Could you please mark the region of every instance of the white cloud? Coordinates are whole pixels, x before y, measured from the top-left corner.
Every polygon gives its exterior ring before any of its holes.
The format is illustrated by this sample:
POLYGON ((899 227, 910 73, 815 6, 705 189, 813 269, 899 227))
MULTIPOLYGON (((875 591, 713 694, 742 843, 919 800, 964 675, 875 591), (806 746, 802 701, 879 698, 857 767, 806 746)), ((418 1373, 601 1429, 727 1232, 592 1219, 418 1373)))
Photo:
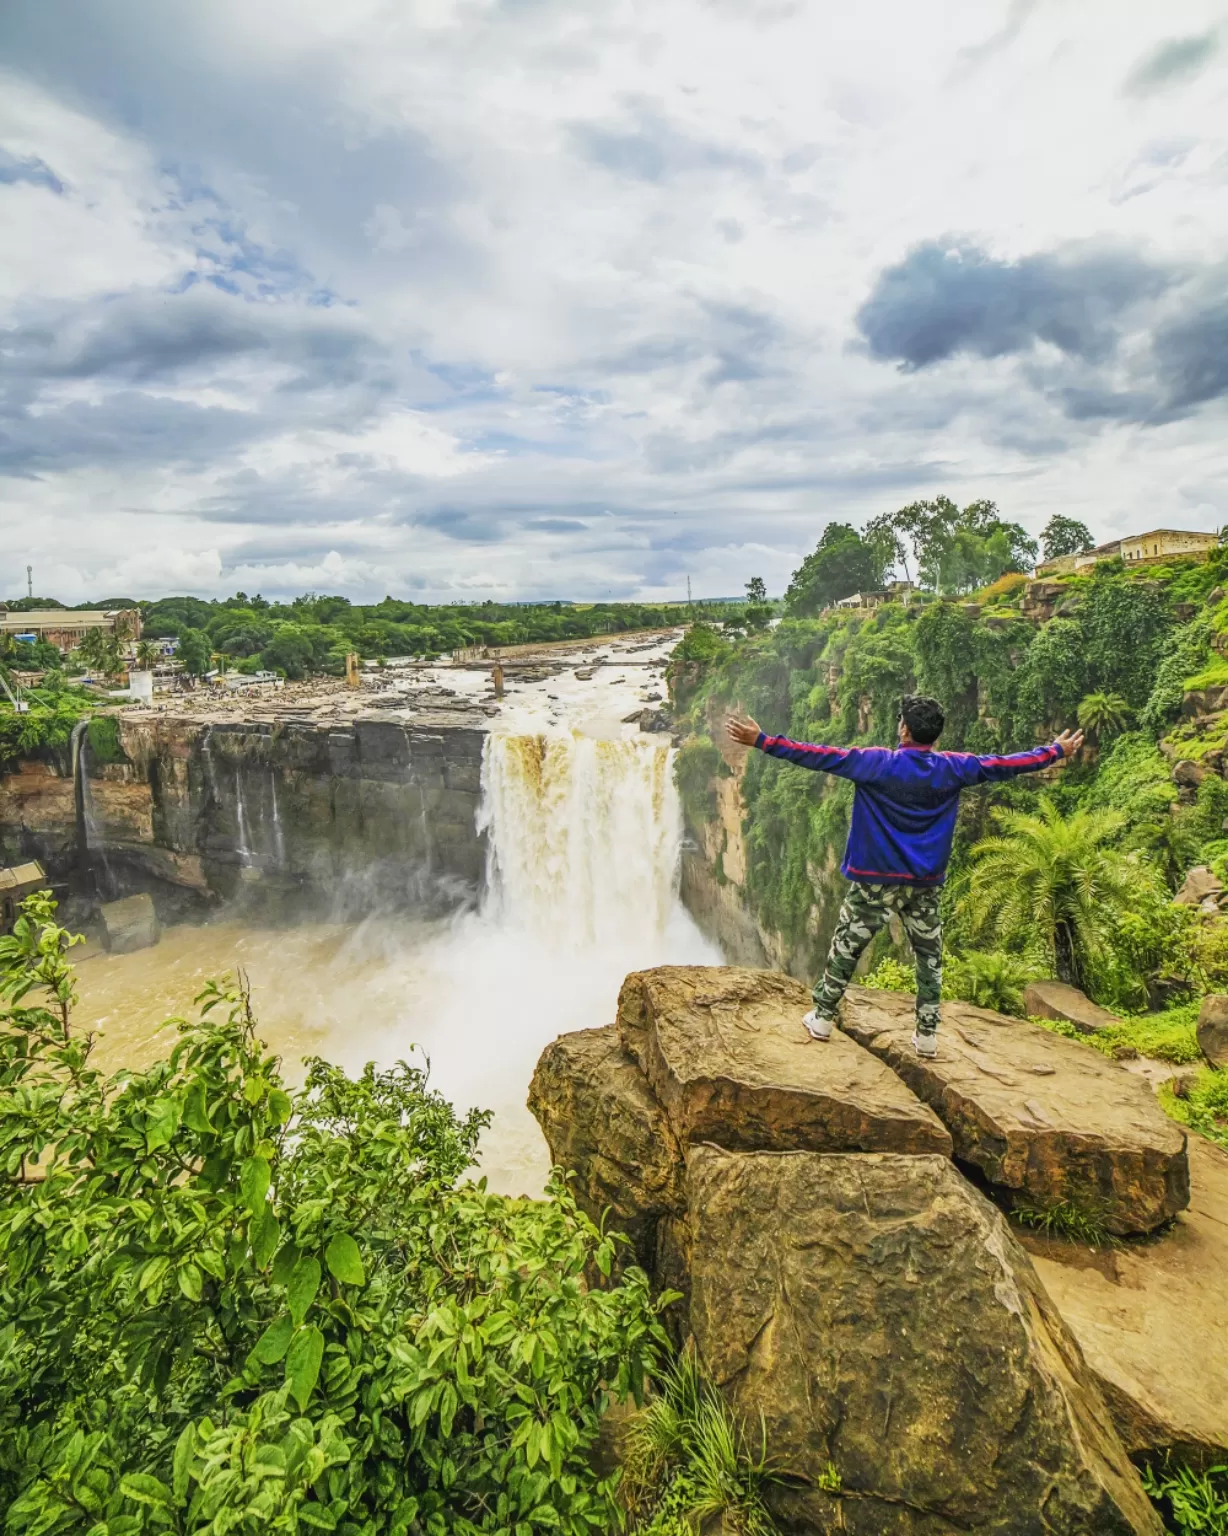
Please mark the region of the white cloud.
MULTIPOLYGON (((107 13, 86 48, 33 0, 14 0, 0 29, 10 73, 0 97, 1 214, 6 232, 0 310, 24 341, 0 357, 12 376, 0 531, 17 559, 64 571, 65 598, 124 576, 143 596, 178 584, 200 591, 337 585, 357 596, 396 588, 547 595, 680 591, 688 571, 704 590, 735 591, 754 573, 779 590, 828 517, 857 519, 922 494, 990 495, 1034 530, 1055 510, 1074 511, 1105 535, 1141 519, 1207 527, 1228 520, 1223 394, 1162 425, 1072 411, 1061 357, 952 358, 906 377, 857 351, 856 313, 884 271, 922 243, 954 237, 1006 264, 1085 241, 1109 243, 1176 272, 1201 274, 1198 303, 1219 302, 1228 218, 1228 63, 1213 49, 1178 89, 1129 95, 1131 73, 1173 39, 1211 35, 1211 0, 1088 5, 872 0, 861 6, 712 4, 712 0, 542 0, 530 7, 479 0, 366 0, 342 7, 319 0, 220 1, 173 27, 153 0, 107 13)), ((1159 308, 1131 319, 1115 360, 1079 386, 1123 389, 1148 364, 1159 308)))

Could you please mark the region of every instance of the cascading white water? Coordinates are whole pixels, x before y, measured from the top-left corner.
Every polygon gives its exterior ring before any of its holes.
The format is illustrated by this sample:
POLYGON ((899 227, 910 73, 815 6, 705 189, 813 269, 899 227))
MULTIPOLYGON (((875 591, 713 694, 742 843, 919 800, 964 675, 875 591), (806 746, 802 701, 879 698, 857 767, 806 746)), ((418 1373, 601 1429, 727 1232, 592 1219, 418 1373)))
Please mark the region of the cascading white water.
POLYGON ((484 755, 481 823, 489 839, 487 915, 500 924, 521 928, 566 947, 653 944, 665 930, 676 905, 682 819, 672 772, 673 749, 646 737, 609 741, 561 731, 537 736, 491 734, 484 755))

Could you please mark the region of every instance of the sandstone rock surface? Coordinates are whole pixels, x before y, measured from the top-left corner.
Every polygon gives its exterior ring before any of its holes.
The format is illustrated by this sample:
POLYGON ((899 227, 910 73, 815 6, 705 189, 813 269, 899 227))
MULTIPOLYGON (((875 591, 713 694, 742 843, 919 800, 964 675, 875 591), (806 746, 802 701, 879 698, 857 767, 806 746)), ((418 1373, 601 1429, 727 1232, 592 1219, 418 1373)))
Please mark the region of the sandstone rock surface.
POLYGON ((1079 989, 1070 984, 1054 980, 1031 982, 1025 989, 1023 996, 1024 1010, 1028 1015, 1073 1023, 1082 1033, 1091 1034, 1120 1022, 1113 1014, 1091 1000, 1079 989))
POLYGON ((961 1530, 1015 1535, 1161 1532, 1077 1348, 1000 1213, 939 1156, 738 1153, 704 1145, 688 1151, 692 1329, 702 1361, 749 1425, 763 1420, 775 1464, 791 1481, 770 1494, 784 1528, 865 1536, 948 1536, 961 1530), (830 1466, 840 1478, 840 1493, 823 1491, 816 1479, 830 1466))
POLYGON ((1185 1208, 1191 1195, 1185 1133, 1160 1110, 1145 1082, 1088 1048, 1027 1023, 961 1003, 944 1003, 937 1059, 921 1061, 912 1050, 913 1002, 910 996, 850 988, 841 1009, 841 1027, 890 1066, 939 1115, 953 1136, 956 1157, 979 1168, 989 1181, 1046 1207, 1067 1200, 1096 1213, 1112 1233, 1150 1232, 1185 1208))
POLYGON ((1197 1026, 1197 1038, 1199 1046, 1207 1060, 1216 1067, 1228 1067, 1228 995, 1211 995, 1204 998, 1200 1008, 1197 1026))
POLYGON ((583 1209, 596 1221, 609 1209, 612 1226, 632 1239, 636 1262, 651 1272, 655 1265, 656 1225, 661 1216, 684 1211, 682 1155, 665 1117, 635 1061, 622 1048, 615 1025, 561 1035, 542 1052, 530 1086, 528 1102, 546 1137, 553 1163, 577 1174, 575 1193, 583 1209))
POLYGON ((157 944, 160 934, 160 928, 152 899, 148 894, 142 893, 100 906, 99 913, 103 928, 105 948, 114 953, 127 953, 157 944))
POLYGON ((1228 1268, 1228 1155, 1196 1135, 1190 1138, 1192 1203, 1162 1239, 1092 1253, 1070 1244, 1025 1237, 1041 1279, 1096 1376, 1123 1443, 1130 1454, 1172 1452, 1178 1459, 1205 1466, 1228 1459, 1228 1307, 1225 1302, 1228 1268))
POLYGON ((779 973, 726 967, 664 967, 628 976, 619 999, 619 1031, 625 1049, 639 1063, 680 1144, 710 1141, 731 1148, 951 1153, 952 1139, 940 1121, 890 1069, 839 1031, 827 1044, 810 1043, 799 1020, 812 1004, 803 984, 779 973))

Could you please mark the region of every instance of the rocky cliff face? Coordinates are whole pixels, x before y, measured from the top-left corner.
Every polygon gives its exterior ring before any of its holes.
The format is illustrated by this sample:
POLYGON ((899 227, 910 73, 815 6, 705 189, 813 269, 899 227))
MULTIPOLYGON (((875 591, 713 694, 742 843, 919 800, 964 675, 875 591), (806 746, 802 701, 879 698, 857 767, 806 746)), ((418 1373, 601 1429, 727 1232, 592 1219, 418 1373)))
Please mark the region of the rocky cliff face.
POLYGON ((341 726, 293 722, 205 722, 155 715, 126 714, 117 723, 123 761, 99 764, 85 750, 77 783, 64 762, 27 763, 0 781, 0 820, 8 855, 40 858, 53 878, 114 896, 145 889, 173 908, 239 898, 268 907, 355 911, 385 905, 432 910, 474 900, 483 878, 484 848, 477 826, 484 732, 471 726, 419 725, 370 717, 341 726))
POLYGON ((1210 1318, 1166 1303, 1174 1265, 1196 1248, 1200 1276, 1228 1260, 1228 1207, 1217 1227, 1201 1206, 1222 1203, 1218 1173, 1190 1197, 1188 1146, 1143 1085, 1118 1065, 1024 1022, 947 1004, 938 1062, 901 1055, 901 998, 852 988, 833 1041, 809 1044, 800 1024, 805 989, 777 972, 670 966, 626 979, 615 1025, 561 1037, 542 1054, 529 1097, 557 1162, 574 1171, 580 1201, 632 1237, 632 1255, 660 1285, 684 1293, 674 1321, 749 1424, 762 1414, 770 1450, 787 1481, 773 1497, 785 1529, 927 1536, 966 1530, 1012 1533, 1159 1532, 1127 1453, 1228 1446, 1228 1370, 1197 1341, 1210 1318), (1153 1236, 1124 1250, 1137 1330, 1107 1338, 1084 1264, 1047 1254, 1044 1273, 1061 1277, 1051 1293, 1003 1213, 1019 1200, 1042 1210, 1065 1202, 1093 1208, 1113 1231, 1153 1236), (1186 1361, 1207 1358, 1211 1380, 1192 1388, 1186 1361), (1143 1317, 1157 1315, 1165 1350, 1147 1347, 1143 1317))

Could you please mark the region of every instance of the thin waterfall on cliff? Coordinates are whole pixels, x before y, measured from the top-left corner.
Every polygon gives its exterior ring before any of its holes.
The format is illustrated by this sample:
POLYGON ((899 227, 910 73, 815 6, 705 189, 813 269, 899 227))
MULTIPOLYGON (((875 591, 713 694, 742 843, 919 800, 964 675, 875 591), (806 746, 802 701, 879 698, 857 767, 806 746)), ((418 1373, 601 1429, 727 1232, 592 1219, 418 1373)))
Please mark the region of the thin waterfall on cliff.
POLYGON ((660 938, 675 908, 682 825, 672 768, 673 748, 647 736, 623 741, 598 740, 564 730, 535 736, 491 734, 483 759, 483 800, 479 823, 488 833, 487 911, 496 918, 567 946, 649 941, 660 938))
POLYGON ((93 882, 97 894, 105 898, 110 896, 112 887, 111 874, 99 825, 88 773, 89 721, 83 718, 74 725, 70 740, 77 829, 78 862, 93 882))

